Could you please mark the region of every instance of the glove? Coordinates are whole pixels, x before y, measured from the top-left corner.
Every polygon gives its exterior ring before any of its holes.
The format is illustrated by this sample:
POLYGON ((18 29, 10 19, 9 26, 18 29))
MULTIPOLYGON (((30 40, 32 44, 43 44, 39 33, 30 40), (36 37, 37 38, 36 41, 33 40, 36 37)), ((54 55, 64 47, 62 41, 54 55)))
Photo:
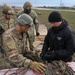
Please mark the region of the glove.
POLYGON ((45 65, 39 62, 32 62, 32 60, 29 66, 30 68, 39 73, 45 72, 46 70, 46 69, 45 65))
POLYGON ((36 32, 36 36, 39 36, 41 34, 38 32, 36 32))
POLYGON ((44 60, 49 62, 55 59, 56 57, 55 58, 55 53, 53 51, 52 53, 48 53, 44 54, 45 55, 41 58, 44 60))

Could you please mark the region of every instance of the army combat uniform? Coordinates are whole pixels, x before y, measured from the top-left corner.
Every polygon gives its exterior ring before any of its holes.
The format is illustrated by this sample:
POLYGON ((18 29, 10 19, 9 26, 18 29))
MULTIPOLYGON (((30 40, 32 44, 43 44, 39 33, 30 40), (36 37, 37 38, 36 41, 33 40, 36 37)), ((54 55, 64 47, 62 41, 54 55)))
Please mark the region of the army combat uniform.
POLYGON ((18 33, 15 28, 13 28, 11 29, 4 34, 4 36, 3 40, 5 41, 4 44, 6 55, 6 56, 13 65, 15 65, 15 67, 23 66, 27 67, 30 61, 30 60, 22 56, 22 54, 24 54, 25 53, 27 49, 26 40, 27 37, 24 32, 23 36, 22 38, 21 34, 18 33), (14 51, 14 55, 13 53, 14 51), (12 56, 12 54, 13 54, 13 55, 12 56), (18 64, 17 65, 17 63, 18 63, 18 64))
POLYGON ((15 21, 13 19, 7 20, 3 17, 1 17, 0 20, 0 24, 4 30, 7 30, 15 26, 15 21))
POLYGON ((15 21, 11 18, 11 14, 12 15, 15 13, 12 7, 5 4, 2 9, 3 16, 0 18, 0 27, 1 25, 3 29, 6 30, 7 30, 15 26, 15 21), (9 19, 7 18, 8 14, 10 16, 9 19))
MULTIPOLYGON (((5 65, 3 64, 3 66, 1 66, 5 68, 7 67, 7 68, 10 68, 10 67, 12 68, 12 67, 21 67, 22 66, 28 67, 29 64, 30 63, 30 60, 33 60, 34 61, 34 59, 31 56, 30 57, 28 57, 29 59, 26 58, 27 52, 29 53, 30 56, 32 53, 33 57, 36 55, 34 54, 35 52, 31 51, 28 49, 28 45, 27 45, 27 34, 25 33, 22 35, 20 33, 16 31, 15 27, 8 30, 3 34, 3 40, 4 40, 3 45, 4 45, 4 50, 5 50, 5 57, 4 57, 5 60, 4 61, 5 62, 5 65), (31 59, 30 58, 31 57, 31 59), (9 64, 8 64, 9 63, 9 64), (11 65, 11 66, 10 65, 11 65)), ((39 61, 39 60, 38 60, 39 61)))
POLYGON ((11 6, 9 6, 5 4, 2 9, 3 16, 0 18, 0 69, 2 65, 1 63, 3 63, 2 59, 3 60, 2 56, 3 57, 4 50, 3 47, 3 39, 2 34, 7 30, 10 28, 12 28, 15 24, 14 20, 11 18, 11 15, 15 14, 14 13, 14 11, 11 6), (6 17, 9 13, 9 19, 6 18, 6 17))
MULTIPOLYGON (((36 32, 36 35, 39 35, 38 29, 39 25, 39 23, 37 19, 37 15, 36 12, 31 9, 31 12, 29 13, 25 13, 27 14, 33 19, 33 24, 28 32, 29 37, 30 39, 29 40, 30 44, 29 42, 30 46, 30 49, 33 50, 33 46, 32 45, 35 40, 34 28, 36 32)), ((18 11, 17 17, 18 16, 22 14, 26 12, 23 11, 26 10, 27 8, 31 8, 32 6, 30 2, 26 2, 23 7, 23 10, 22 9, 19 13, 18 11)))
MULTIPOLYGON (((15 22, 11 17, 12 14, 13 16, 14 12, 14 11, 11 6, 9 6, 5 4, 6 5, 3 5, 2 11, 3 15, 0 19, 0 27, 1 27, 0 31, 2 31, 3 30, 3 32, 15 26, 15 22), (9 20, 8 18, 9 16, 9 20), (2 30, 1 30, 1 29, 2 29, 2 30)), ((0 37, 1 41, 0 39, 0 45, 2 43, 1 39, 2 41, 2 37, 0 37)), ((1 33, 1 35, 2 35, 2 34, 1 33)))
MULTIPOLYGON (((37 56, 35 52, 28 49, 27 38, 28 40, 27 36, 27 32, 31 26, 32 26, 33 22, 32 18, 28 15, 27 14, 23 14, 19 16, 16 20, 16 22, 17 22, 15 27, 12 28, 7 30, 7 32, 6 30, 4 34, 3 32, 3 48, 4 50, 3 57, 0 53, 0 69, 7 69, 5 68, 9 69, 4 75, 11 69, 9 68, 15 68, 13 67, 17 68, 24 67, 24 70, 23 71, 27 72, 25 71, 29 68, 30 68, 36 72, 39 72, 37 73, 41 72, 45 72, 46 70, 46 68, 44 64, 40 61, 41 60, 38 56, 37 56), (40 59, 39 61, 38 59, 39 59, 40 59)), ((17 71, 16 74, 14 75, 17 75, 17 71)), ((22 73, 26 74, 23 72, 22 72, 22 73)))

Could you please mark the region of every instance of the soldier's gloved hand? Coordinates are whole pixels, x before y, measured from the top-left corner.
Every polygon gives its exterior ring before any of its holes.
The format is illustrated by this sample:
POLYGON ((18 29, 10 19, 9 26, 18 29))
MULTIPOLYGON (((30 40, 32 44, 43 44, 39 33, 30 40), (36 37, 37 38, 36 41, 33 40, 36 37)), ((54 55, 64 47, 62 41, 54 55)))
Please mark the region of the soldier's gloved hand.
POLYGON ((29 66, 30 68, 39 73, 45 72, 46 70, 46 68, 44 64, 39 62, 32 62, 32 60, 29 66))
POLYGON ((38 32, 36 32, 36 36, 39 36, 41 34, 38 32))

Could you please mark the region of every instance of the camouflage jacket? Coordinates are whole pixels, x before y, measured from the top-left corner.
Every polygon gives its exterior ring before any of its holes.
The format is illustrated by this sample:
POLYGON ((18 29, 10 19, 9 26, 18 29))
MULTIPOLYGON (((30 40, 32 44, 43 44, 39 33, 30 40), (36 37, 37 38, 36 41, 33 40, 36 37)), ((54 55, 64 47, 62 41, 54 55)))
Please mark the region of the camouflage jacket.
POLYGON ((3 17, 1 17, 0 20, 0 27, 1 25, 3 29, 6 30, 7 30, 15 26, 15 21, 13 19, 7 20, 3 17))
MULTIPOLYGON (((11 28, 15 26, 15 21, 13 19, 7 20, 3 17, 1 17, 0 20, 0 26, 1 26, 3 30, 9 30, 7 29, 11 28)), ((0 34, 0 45, 2 45, 2 34, 0 34)), ((0 27, 0 33, 2 31, 0 27)))
MULTIPOLYGON (((23 56, 23 54, 27 52, 28 50, 29 52, 27 42, 27 35, 25 32, 22 36, 19 32, 17 32, 15 27, 13 28, 12 28, 6 31, 3 35, 3 45, 5 52, 5 57, 10 63, 13 68, 13 64, 15 67, 22 67, 23 66, 28 67, 29 64, 31 60, 30 60, 23 56)), ((10 66, 10 65, 9 64, 9 66, 10 66)))

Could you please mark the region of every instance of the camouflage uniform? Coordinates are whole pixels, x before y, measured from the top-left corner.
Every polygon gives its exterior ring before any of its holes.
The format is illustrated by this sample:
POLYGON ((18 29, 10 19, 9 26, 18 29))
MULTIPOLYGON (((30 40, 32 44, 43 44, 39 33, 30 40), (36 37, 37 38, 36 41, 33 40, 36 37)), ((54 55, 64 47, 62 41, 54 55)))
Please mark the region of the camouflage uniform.
POLYGON ((33 55, 34 58, 35 56, 35 52, 34 51, 30 51, 27 44, 27 38, 28 40, 27 35, 27 33, 23 33, 23 37, 19 32, 17 32, 15 28, 16 27, 12 28, 6 31, 3 35, 3 40, 4 40, 3 44, 5 52, 4 57, 4 64, 2 63, 1 67, 2 65, 1 69, 2 67, 4 68, 8 68, 12 67, 10 68, 15 67, 19 67, 23 66, 28 67, 29 64, 31 60, 30 60, 31 58, 34 62, 34 60, 31 56, 27 56, 28 57, 26 58, 26 56, 28 52, 30 54, 28 55, 33 55), (27 58, 29 58, 28 60, 27 58))
POLYGON ((7 20, 3 17, 1 17, 0 20, 0 27, 1 25, 3 29, 6 30, 7 30, 15 26, 15 21, 13 19, 7 20))
MULTIPOLYGON (((5 16, 3 16, 0 18, 0 27, 1 25, 2 29, 7 30, 10 28, 14 27, 15 26, 15 22, 12 18, 8 19, 5 18, 5 16)), ((11 6, 5 5, 3 7, 2 13, 4 14, 2 15, 6 14, 4 15, 11 14, 13 15, 14 13, 14 11, 11 6)), ((1 36, 0 38, 1 39, 1 36)), ((1 42, 1 40, 0 41, 1 42)), ((0 44, 1 44, 1 43, 0 43, 0 44)))
MULTIPOLYGON (((28 15, 30 15, 31 18, 33 19, 33 24, 29 31, 28 31, 29 38, 30 38, 29 41, 30 42, 30 49, 33 50, 33 45, 32 45, 35 39, 34 29, 35 29, 36 33, 38 32, 38 27, 39 27, 39 24, 37 19, 37 14, 32 9, 31 12, 28 15)), ((24 10, 22 10, 17 14, 17 16, 21 15, 21 14, 25 13, 24 10)), ((29 5, 27 6, 25 5, 23 6, 23 8, 27 8, 28 6, 31 7, 31 5, 28 3, 29 5), (30 6, 29 5, 30 5, 30 6)))
MULTIPOLYGON (((5 17, 6 16, 2 16, 0 19, 0 27, 1 25, 3 29, 6 30, 10 28, 14 27, 15 23, 15 22, 10 16, 10 19, 5 18, 5 17)), ((6 15, 10 14, 8 15, 13 15, 14 13, 14 11, 11 6, 5 5, 4 4, 2 12, 3 14, 4 15, 4 14, 6 15)))
POLYGON ((7 67, 5 66, 8 62, 9 63, 12 64, 10 65, 12 66, 8 65, 8 68, 13 66, 16 67, 24 66, 27 67, 30 62, 30 60, 25 57, 23 57, 23 55, 26 51, 27 53, 27 47, 26 42, 27 40, 26 39, 27 37, 25 32, 23 37, 22 38, 21 34, 18 33, 15 28, 13 28, 8 30, 4 33, 3 37, 4 43, 5 54, 6 54, 4 58, 5 58, 9 61, 6 62, 6 61, 5 59, 6 64, 5 62, 5 65, 4 65, 3 65, 5 69, 7 67), (8 58, 9 59, 7 59, 7 58, 8 58))
POLYGON ((15 24, 14 20, 10 18, 11 19, 6 19, 5 15, 9 15, 7 14, 12 15, 14 14, 14 11, 11 6, 9 6, 5 4, 2 9, 3 16, 0 18, 0 67, 2 66, 1 62, 2 63, 4 62, 2 60, 5 60, 1 57, 3 57, 4 49, 2 48, 3 46, 3 39, 2 35, 4 31, 8 30, 8 29, 13 27, 15 24), (3 59, 1 59, 1 58, 2 58, 3 59))

